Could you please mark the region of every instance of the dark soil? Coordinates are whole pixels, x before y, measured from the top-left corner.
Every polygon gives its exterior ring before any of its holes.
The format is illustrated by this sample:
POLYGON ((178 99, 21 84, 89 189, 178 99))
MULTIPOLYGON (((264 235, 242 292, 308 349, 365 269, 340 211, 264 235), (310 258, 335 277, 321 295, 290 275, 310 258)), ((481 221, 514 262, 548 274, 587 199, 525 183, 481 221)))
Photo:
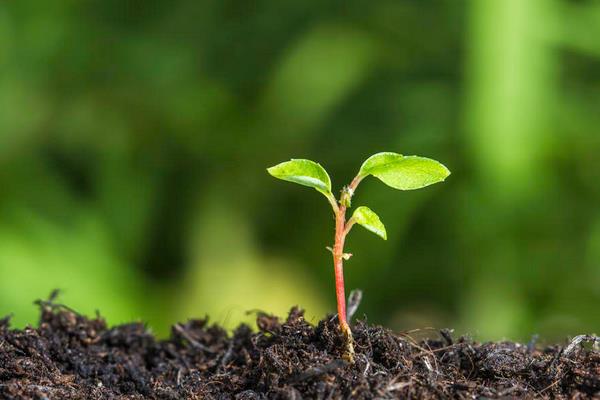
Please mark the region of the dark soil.
POLYGON ((89 319, 61 306, 47 302, 39 302, 41 309, 40 325, 38 329, 10 330, 8 318, 0 321, 0 399, 361 399, 432 398, 600 398, 600 352, 583 343, 594 337, 578 337, 568 347, 553 346, 542 349, 510 342, 480 344, 463 338, 454 340, 447 330, 432 334, 438 339, 416 340, 409 334, 397 334, 380 327, 357 321, 353 328, 356 345, 356 362, 352 366, 341 360, 341 340, 335 320, 328 318, 313 326, 304 320, 302 310, 292 309, 286 321, 262 314, 257 317, 258 332, 242 325, 230 336, 222 329, 203 320, 193 320, 174 326, 169 340, 156 340, 140 322, 109 328, 101 318, 89 319))

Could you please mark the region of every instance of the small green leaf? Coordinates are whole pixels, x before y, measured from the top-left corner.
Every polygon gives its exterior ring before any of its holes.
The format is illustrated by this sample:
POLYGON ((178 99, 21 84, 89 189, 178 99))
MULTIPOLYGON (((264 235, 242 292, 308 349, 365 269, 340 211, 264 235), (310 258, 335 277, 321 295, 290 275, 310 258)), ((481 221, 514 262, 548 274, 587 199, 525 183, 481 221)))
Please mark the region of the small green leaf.
POLYGON ((355 222, 361 225, 370 231, 381 237, 382 239, 387 240, 387 235, 385 227, 381 221, 377 214, 367 207, 365 206, 359 206, 354 212, 352 218, 355 222))
POLYGON ((293 159, 274 166, 267 169, 268 173, 277 178, 313 188, 327 196, 331 195, 331 181, 329 176, 325 169, 319 164, 310 160, 300 159, 293 159))
POLYGON ((415 156, 403 156, 399 154, 390 152, 378 153, 368 158, 363 164, 359 172, 359 177, 365 177, 369 175, 373 175, 389 186, 401 190, 410 190, 422 188, 445 180, 450 175, 450 171, 442 164, 435 160, 427 158, 415 156))

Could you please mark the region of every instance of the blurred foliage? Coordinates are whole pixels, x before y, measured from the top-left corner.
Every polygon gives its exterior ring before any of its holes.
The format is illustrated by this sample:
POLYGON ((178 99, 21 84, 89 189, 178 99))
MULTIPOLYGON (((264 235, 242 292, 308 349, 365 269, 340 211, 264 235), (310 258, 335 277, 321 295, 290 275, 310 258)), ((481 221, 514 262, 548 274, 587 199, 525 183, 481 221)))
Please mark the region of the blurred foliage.
POLYGON ((525 340, 534 332, 550 340, 597 329, 600 323, 600 170, 598 166, 600 113, 600 1, 553 0, 307 1, 47 1, 21 0, 0 2, 0 314, 14 313, 15 324, 35 323, 36 313, 31 301, 63 288, 62 301, 87 314, 99 310, 113 323, 142 318, 162 334, 173 321, 206 314, 228 326, 253 319, 245 311, 259 309, 283 314, 292 304, 302 304, 313 321, 335 308, 331 259, 325 248, 332 241, 333 225, 328 203, 318 194, 271 180, 264 168, 292 157, 314 159, 327 167, 337 188, 351 179, 366 156, 382 150, 424 155, 443 161, 454 173, 445 183, 419 192, 398 193, 375 182, 364 181, 354 200, 374 207, 387 225, 389 240, 385 243, 360 230, 352 231, 346 246, 355 255, 346 268, 347 289, 361 287, 365 294, 359 314, 395 329, 453 326, 488 340, 504 336, 525 340))

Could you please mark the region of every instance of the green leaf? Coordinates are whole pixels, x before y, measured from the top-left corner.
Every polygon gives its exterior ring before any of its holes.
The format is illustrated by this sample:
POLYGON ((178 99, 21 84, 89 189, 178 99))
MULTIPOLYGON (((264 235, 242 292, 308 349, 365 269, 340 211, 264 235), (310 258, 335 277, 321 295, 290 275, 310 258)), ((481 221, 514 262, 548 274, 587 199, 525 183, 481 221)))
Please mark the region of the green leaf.
POLYGON ((363 227, 381 237, 382 239, 387 240, 387 235, 385 227, 381 221, 377 214, 367 207, 365 206, 359 206, 354 212, 352 218, 355 222, 363 226, 363 227))
POLYGON ((361 178, 371 175, 376 177, 389 186, 401 190, 410 190, 422 188, 445 180, 450 175, 450 171, 442 164, 435 160, 423 157, 413 156, 403 156, 399 154, 390 152, 378 153, 368 158, 361 167, 359 174, 361 178))
POLYGON ((359 176, 364 177, 374 173, 375 170, 397 162, 403 159, 403 155, 397 153, 391 152, 381 152, 373 155, 363 162, 359 172, 359 176))
POLYGON ((293 159, 274 166, 267 169, 268 173, 276 178, 314 188, 328 197, 331 193, 331 181, 329 176, 325 169, 319 164, 310 160, 300 159, 293 159))

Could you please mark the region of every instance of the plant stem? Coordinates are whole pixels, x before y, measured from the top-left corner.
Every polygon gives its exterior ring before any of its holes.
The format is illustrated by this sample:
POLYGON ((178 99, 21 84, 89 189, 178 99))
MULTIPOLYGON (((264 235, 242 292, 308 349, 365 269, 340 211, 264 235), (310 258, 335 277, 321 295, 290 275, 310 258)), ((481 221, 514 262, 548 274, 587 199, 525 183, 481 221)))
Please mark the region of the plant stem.
POLYGON ((350 206, 352 197, 356 188, 363 178, 357 175, 348 186, 343 188, 339 202, 331 195, 327 197, 332 206, 335 216, 335 239, 334 246, 332 250, 334 266, 337 306, 339 325, 345 339, 346 350, 344 356, 349 362, 354 363, 354 354, 353 339, 350 327, 347 321, 345 292, 343 271, 344 249, 345 238, 354 223, 352 217, 346 224, 346 210, 350 206))
POLYGON ((328 200, 331 205, 335 215, 336 215, 336 218, 339 211, 339 209, 336 198, 330 193, 327 197, 328 200))
MULTIPOLYGON (((333 249, 333 255, 335 278, 338 318, 341 330, 345 338, 346 350, 344 356, 350 362, 354 362, 354 355, 353 340, 351 331, 347 321, 343 266, 344 244, 346 235, 348 231, 346 227, 345 215, 347 207, 345 201, 340 201, 339 207, 336 213, 336 218, 335 241, 333 249)), ((342 197, 347 194, 343 193, 342 197)))
POLYGON ((349 329, 346 318, 345 294, 343 270, 343 250, 345 239, 345 216, 346 206, 340 205, 338 213, 336 215, 336 220, 335 241, 333 249, 333 253, 335 276, 336 287, 337 305, 339 322, 343 330, 349 329))
POLYGON ((357 175, 348 186, 347 189, 350 198, 353 196, 356 189, 358 185, 359 185, 363 178, 358 175, 357 175))

